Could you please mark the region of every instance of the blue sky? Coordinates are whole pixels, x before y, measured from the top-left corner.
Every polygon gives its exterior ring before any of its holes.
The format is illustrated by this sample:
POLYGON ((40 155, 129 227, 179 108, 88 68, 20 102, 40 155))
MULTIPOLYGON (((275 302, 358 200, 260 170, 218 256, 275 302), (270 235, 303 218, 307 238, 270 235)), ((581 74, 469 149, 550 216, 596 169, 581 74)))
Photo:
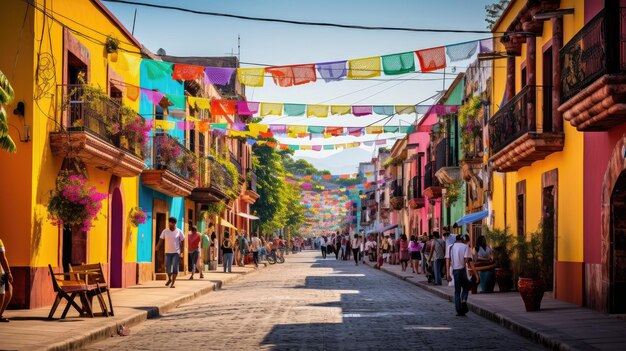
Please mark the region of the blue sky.
MULTIPOLYGON (((163 47, 169 55, 184 56, 222 56, 237 52, 237 35, 241 36, 241 66, 251 66, 244 63, 255 63, 275 65, 320 62, 382 55, 409 51, 488 37, 487 34, 453 34, 383 31, 369 31, 257 22, 206 16, 105 2, 106 6, 116 15, 127 28, 131 30, 134 10, 138 9, 134 35, 141 43, 154 52, 163 47)), ((410 0, 373 1, 369 0, 332 1, 242 0, 221 1, 213 0, 181 0, 175 1, 153 0, 140 0, 146 2, 171 5, 202 10, 260 17, 379 26, 485 30, 484 6, 492 0, 442 0, 438 1, 410 0)), ((435 94, 451 83, 455 72, 464 71, 470 61, 459 61, 454 68, 447 67, 445 78, 443 74, 408 74, 395 81, 367 80, 363 81, 319 82, 296 87, 284 88, 277 87, 267 77, 264 87, 246 89, 248 100, 280 102, 350 104, 414 104, 435 94)), ((367 160, 373 152, 372 148, 363 147, 339 152, 298 151, 296 156, 304 157, 320 168, 328 169, 335 173, 355 172, 358 162, 367 160)), ((316 125, 341 125, 350 126, 365 125, 376 121, 379 117, 333 117, 328 119, 282 118, 270 118, 267 122, 316 125)), ((416 116, 405 116, 400 123, 397 117, 390 121, 393 125, 410 123, 416 116)), ((327 139, 323 143, 355 141, 354 137, 353 138, 327 139)), ((296 144, 308 143, 304 140, 285 139, 281 142, 296 144)), ((372 136, 363 136, 363 140, 371 140, 372 136)), ((382 76, 384 80, 395 78, 382 76)))

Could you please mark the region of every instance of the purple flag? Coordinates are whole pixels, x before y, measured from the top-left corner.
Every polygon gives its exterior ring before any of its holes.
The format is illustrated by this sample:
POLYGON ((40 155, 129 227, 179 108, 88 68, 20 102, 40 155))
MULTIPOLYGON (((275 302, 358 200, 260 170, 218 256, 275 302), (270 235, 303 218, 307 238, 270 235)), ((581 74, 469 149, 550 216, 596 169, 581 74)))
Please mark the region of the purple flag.
POLYGON ((348 127, 348 134, 355 136, 359 136, 362 134, 363 128, 361 127, 348 127))
POLYGON ((362 116, 371 115, 373 107, 371 105, 369 106, 352 106, 352 114, 355 116, 362 116))
POLYGON ((458 106, 454 105, 434 105, 431 111, 436 114, 439 115, 443 115, 451 113, 454 113, 458 111, 458 106))
POLYGON ((226 135, 227 131, 226 129, 216 128, 212 128, 212 132, 215 134, 220 135, 226 135))
POLYGON ((243 131, 245 128, 246 124, 244 123, 232 123, 231 125, 231 129, 238 131, 243 131))
POLYGON ((386 145, 386 140, 382 139, 384 140, 377 140, 375 141, 375 145, 386 145))
POLYGON ((312 150, 315 151, 321 151, 322 149, 322 145, 312 145, 312 150))
POLYGON ((481 40, 479 45, 480 47, 479 53, 488 53, 493 52, 493 39, 489 38, 490 39, 485 39, 481 40))
POLYGON ((366 146, 370 146, 370 147, 374 145, 374 141, 366 141, 362 143, 366 146))
POLYGON ((320 63, 316 64, 317 70, 321 77, 325 82, 338 81, 347 75, 346 60, 341 61, 329 62, 324 63, 320 63))
POLYGON ((143 88, 141 88, 141 93, 143 93, 154 105, 158 105, 161 101, 165 95, 166 94, 161 93, 161 92, 143 88))
POLYGON ((235 68, 221 67, 205 67, 205 77, 208 82, 212 84, 222 85, 226 85, 230 83, 232 76, 236 69, 235 68))
POLYGON ((238 115, 253 115, 257 113, 259 109, 259 102, 243 101, 238 101, 237 104, 238 115))
POLYGON ((270 130, 272 133, 279 134, 283 133, 282 134, 286 133, 287 127, 286 125, 280 125, 276 124, 278 125, 270 125, 270 130))

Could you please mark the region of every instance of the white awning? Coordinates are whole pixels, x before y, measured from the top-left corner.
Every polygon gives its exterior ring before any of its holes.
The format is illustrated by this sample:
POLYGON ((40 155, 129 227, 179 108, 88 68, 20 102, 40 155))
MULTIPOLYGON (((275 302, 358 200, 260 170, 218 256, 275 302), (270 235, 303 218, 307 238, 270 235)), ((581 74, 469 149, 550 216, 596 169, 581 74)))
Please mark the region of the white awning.
POLYGON ((256 216, 248 214, 248 213, 243 212, 239 212, 238 215, 244 218, 246 218, 252 220, 259 220, 260 218, 256 216))

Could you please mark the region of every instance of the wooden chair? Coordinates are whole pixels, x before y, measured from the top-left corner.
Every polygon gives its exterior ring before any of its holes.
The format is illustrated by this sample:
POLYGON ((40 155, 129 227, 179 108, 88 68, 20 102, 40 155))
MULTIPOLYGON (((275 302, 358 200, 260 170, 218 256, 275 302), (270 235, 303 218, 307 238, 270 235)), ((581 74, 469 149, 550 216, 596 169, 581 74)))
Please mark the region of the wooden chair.
POLYGON ((94 296, 97 297, 101 307, 103 315, 108 316, 114 316, 112 301, 110 291, 100 262, 96 264, 70 265, 69 270, 72 273, 76 274, 78 278, 83 279, 88 276, 89 282, 97 285, 97 290, 86 293, 90 303, 94 296), (108 309, 102 295, 102 294, 106 293, 108 298, 108 309))
POLYGON ((60 319, 65 319, 70 307, 74 307, 78 311, 81 316, 85 315, 93 317, 93 311, 88 296, 88 292, 97 289, 97 285, 88 283, 88 279, 76 279, 66 273, 55 273, 50 265, 48 265, 52 280, 53 288, 57 294, 53 305, 49 314, 48 318, 52 319, 55 312, 62 300, 66 300, 67 304, 60 319), (83 307, 80 306, 74 301, 77 296, 79 297, 83 307))

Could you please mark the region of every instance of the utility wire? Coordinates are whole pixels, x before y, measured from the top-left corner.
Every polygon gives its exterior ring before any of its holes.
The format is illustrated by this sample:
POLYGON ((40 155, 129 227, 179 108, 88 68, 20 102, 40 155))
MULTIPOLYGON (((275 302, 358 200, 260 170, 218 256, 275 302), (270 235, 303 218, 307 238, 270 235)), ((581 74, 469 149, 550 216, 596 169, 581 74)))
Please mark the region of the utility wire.
POLYGON ((495 32, 485 30, 446 29, 426 28, 394 27, 380 26, 370 26, 347 24, 332 23, 326 22, 317 22, 301 21, 282 19, 257 17, 206 11, 197 10, 186 8, 133 1, 121 0, 102 0, 108 2, 147 7, 168 10, 172 10, 200 15, 210 16, 231 18, 254 21, 276 23, 310 26, 330 27, 347 29, 368 30, 396 31, 419 32, 442 33, 462 33, 485 34, 491 34, 495 32))

